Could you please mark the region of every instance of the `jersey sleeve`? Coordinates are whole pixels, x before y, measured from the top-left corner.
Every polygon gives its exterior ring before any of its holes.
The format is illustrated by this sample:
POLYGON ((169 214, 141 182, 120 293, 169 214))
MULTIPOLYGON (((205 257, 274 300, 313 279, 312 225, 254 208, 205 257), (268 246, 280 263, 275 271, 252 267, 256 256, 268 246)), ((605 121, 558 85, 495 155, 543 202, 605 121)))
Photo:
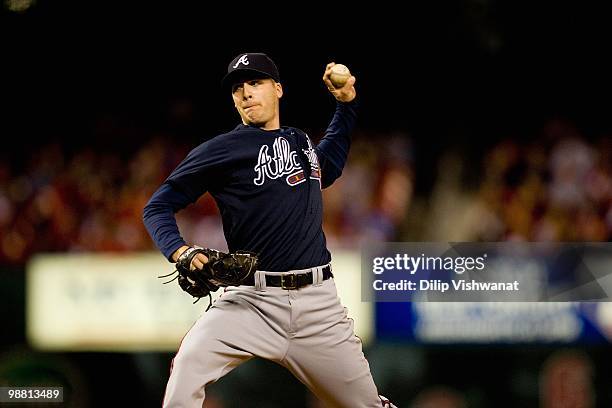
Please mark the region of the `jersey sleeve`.
POLYGON ((218 183, 226 177, 227 172, 225 167, 229 161, 229 152, 222 143, 210 143, 212 140, 193 149, 152 196, 143 211, 143 222, 149 234, 157 246, 167 259, 172 262, 172 255, 177 249, 186 244, 180 233, 176 222, 175 213, 198 200, 198 198, 206 192, 214 189, 218 183))
POLYGON ((207 191, 213 190, 227 175, 226 169, 230 159, 229 151, 222 141, 213 139, 200 145, 191 151, 187 156, 176 168, 165 181, 186 195, 194 203, 197 199, 207 191))
POLYGON ((180 191, 175 189, 169 183, 164 183, 153 195, 145 207, 143 213, 143 222, 149 234, 156 245, 168 260, 172 262, 172 255, 177 249, 186 244, 179 232, 174 213, 184 208, 190 203, 190 199, 180 191))
POLYGON ((327 188, 340 176, 346 163, 351 142, 350 135, 355 124, 357 115, 357 103, 354 101, 347 103, 337 102, 336 110, 331 122, 325 132, 324 136, 315 148, 321 169, 321 180, 322 188, 327 188))

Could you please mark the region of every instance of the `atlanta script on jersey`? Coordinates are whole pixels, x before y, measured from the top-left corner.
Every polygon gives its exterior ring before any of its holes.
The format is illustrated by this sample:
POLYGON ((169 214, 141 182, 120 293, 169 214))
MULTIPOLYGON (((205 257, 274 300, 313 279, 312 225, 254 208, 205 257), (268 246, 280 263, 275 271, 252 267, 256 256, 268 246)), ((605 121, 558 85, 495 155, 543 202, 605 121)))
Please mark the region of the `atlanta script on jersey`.
MULTIPOLYGON (((298 158, 297 152, 291 149, 289 141, 283 137, 277 137, 274 141, 271 148, 266 144, 262 145, 259 151, 257 162, 254 168, 256 175, 253 181, 255 185, 261 186, 267 179, 274 180, 283 177, 287 184, 293 186, 306 181, 305 172, 298 158)), ((316 155, 308 137, 309 149, 301 149, 308 159, 311 171, 310 178, 320 180, 320 174, 318 160, 316 155)))

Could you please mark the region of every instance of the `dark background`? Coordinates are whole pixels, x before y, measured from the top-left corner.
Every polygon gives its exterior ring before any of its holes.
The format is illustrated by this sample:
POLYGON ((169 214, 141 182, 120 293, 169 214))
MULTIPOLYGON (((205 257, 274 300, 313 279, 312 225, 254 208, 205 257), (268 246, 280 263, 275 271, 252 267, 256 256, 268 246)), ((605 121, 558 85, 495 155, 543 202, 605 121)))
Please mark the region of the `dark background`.
MULTIPOLYGON (((117 140, 102 131, 94 132, 96 122, 112 114, 136 127, 174 126, 163 112, 170 100, 186 98, 194 102, 193 121, 183 125, 187 138, 210 137, 237 122, 229 94, 218 85, 230 59, 242 51, 263 51, 272 56, 279 66, 286 92, 283 109, 283 121, 307 128, 324 129, 329 118, 328 110, 317 108, 329 102, 320 79, 324 65, 331 60, 347 64, 356 76, 363 109, 359 125, 367 130, 408 130, 419 140, 430 140, 434 134, 436 143, 484 141, 536 129, 547 119, 558 115, 572 120, 589 135, 609 129, 606 114, 610 84, 608 55, 610 36, 605 10, 590 9, 580 4, 532 3, 471 0, 410 5, 333 9, 283 11, 271 6, 257 9, 236 5, 229 10, 202 9, 186 5, 133 5, 93 1, 85 5, 41 0, 24 13, 2 10, 4 119, 5 133, 38 142, 59 138, 77 143, 94 142, 110 144, 117 140)), ((126 142, 141 142, 142 135, 134 134, 126 142)))
POLYGON ((316 132, 326 128, 331 104, 320 79, 325 64, 331 60, 348 65, 357 77, 362 109, 359 126, 370 131, 409 131, 420 154, 416 159, 417 172, 424 176, 417 181, 417 191, 428 191, 434 175, 430 165, 444 149, 470 145, 468 154, 478 158, 481 151, 502 138, 532 138, 550 118, 564 118, 575 124, 586 137, 597 138, 611 129, 608 117, 611 86, 608 51, 611 38, 606 10, 575 3, 468 0, 419 4, 365 6, 343 5, 306 9, 301 4, 290 10, 275 7, 214 4, 204 8, 183 4, 130 4, 96 1, 84 3, 40 1, 23 13, 2 10, 3 61, 2 92, 4 111, 1 127, 5 142, 2 150, 27 152, 31 144, 60 140, 76 147, 85 144, 116 150, 118 139, 123 149, 133 148, 149 140, 151 130, 169 130, 190 142, 206 139, 233 127, 238 120, 229 95, 218 84, 229 62, 237 54, 248 51, 268 53, 278 64, 286 93, 282 109, 282 122, 316 132), (188 100, 190 112, 182 121, 168 114, 169 104, 188 100))

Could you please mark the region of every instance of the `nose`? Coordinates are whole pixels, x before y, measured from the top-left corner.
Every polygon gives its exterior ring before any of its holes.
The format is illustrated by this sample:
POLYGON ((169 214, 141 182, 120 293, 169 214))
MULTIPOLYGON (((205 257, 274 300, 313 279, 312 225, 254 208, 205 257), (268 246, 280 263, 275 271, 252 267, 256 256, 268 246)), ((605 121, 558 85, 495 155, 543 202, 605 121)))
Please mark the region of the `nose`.
POLYGON ((243 99, 248 99, 252 98, 251 86, 247 83, 245 83, 247 82, 243 83, 243 99))

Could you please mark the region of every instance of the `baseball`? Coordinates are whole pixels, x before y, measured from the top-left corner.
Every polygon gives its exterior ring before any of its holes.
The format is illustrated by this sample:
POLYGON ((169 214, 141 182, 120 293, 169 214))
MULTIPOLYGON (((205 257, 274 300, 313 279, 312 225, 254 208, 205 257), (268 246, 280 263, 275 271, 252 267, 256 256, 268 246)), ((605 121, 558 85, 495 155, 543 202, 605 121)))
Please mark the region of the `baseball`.
POLYGON ((345 65, 341 64, 335 64, 331 69, 330 77, 329 78, 332 83, 336 88, 340 88, 344 86, 349 78, 350 78, 351 74, 349 70, 345 65))

